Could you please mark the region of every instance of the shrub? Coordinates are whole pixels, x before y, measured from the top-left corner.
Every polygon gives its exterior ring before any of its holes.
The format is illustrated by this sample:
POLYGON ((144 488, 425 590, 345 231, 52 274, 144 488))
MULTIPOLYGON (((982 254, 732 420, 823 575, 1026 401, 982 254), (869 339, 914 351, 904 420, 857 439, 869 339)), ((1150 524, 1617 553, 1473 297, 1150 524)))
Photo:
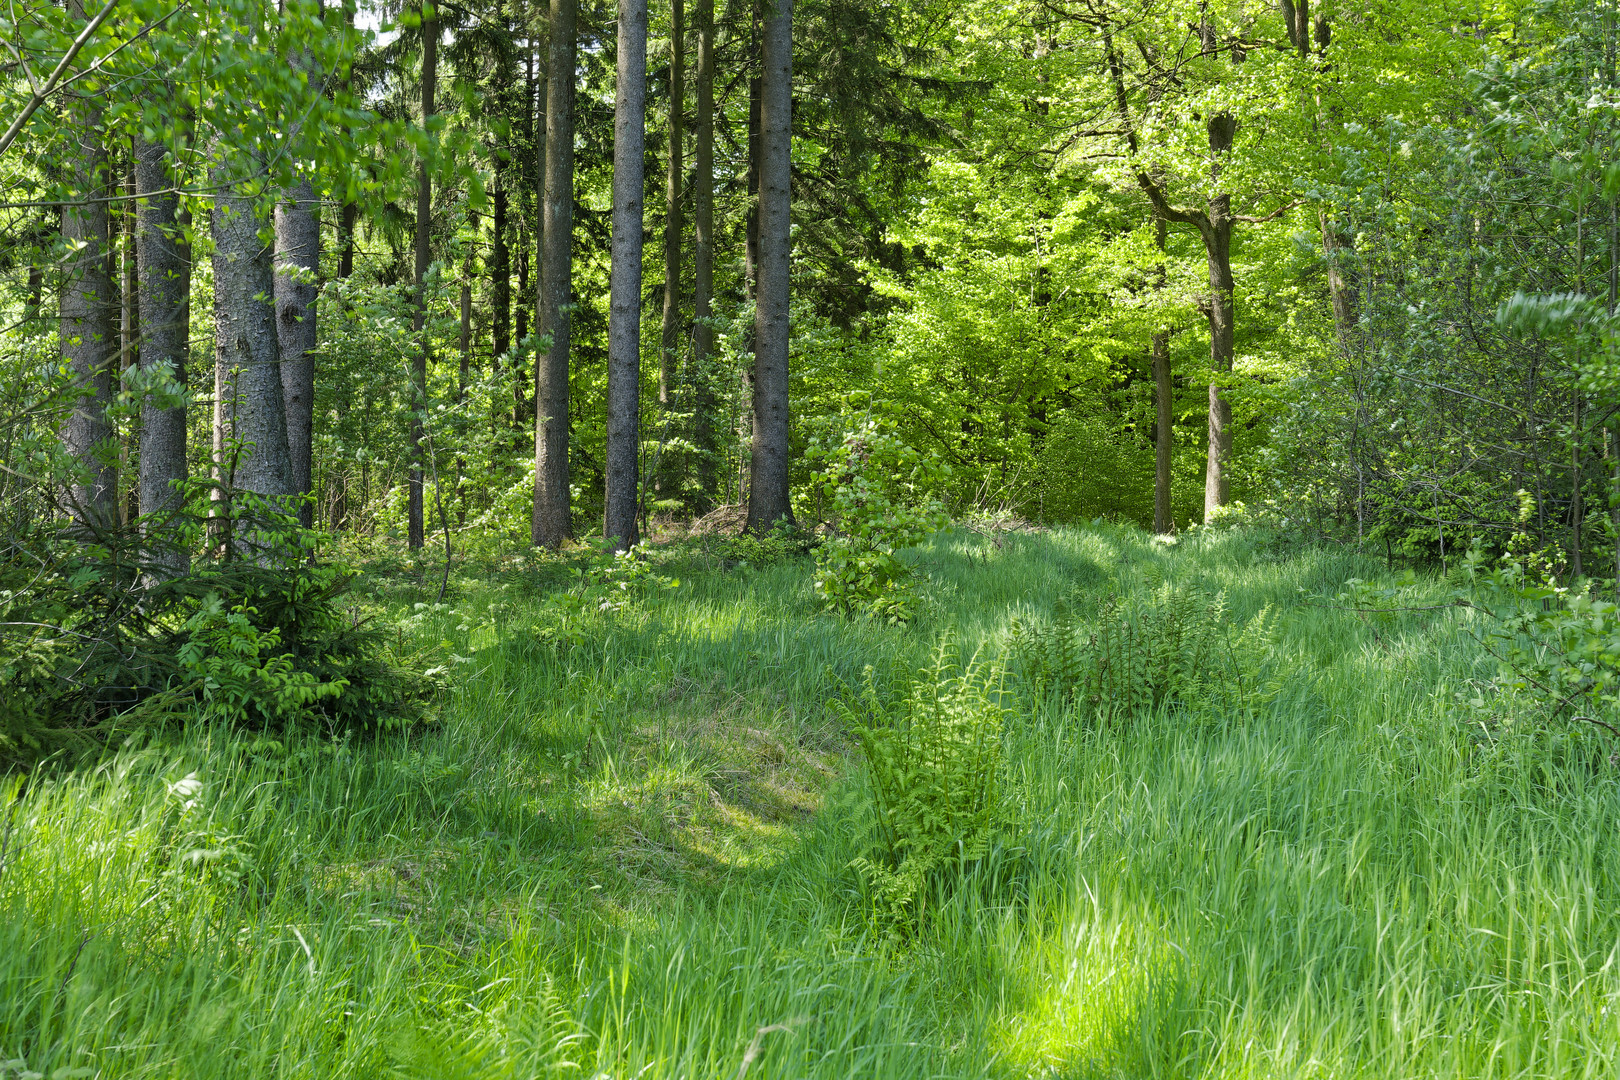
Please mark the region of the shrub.
POLYGON ((931 878, 941 870, 983 857, 988 850, 1000 807, 1002 743, 1007 714, 1001 702, 1001 672, 970 663, 964 671, 959 664, 954 641, 947 636, 938 646, 931 662, 902 692, 886 695, 879 691, 869 666, 857 707, 843 706, 866 757, 875 800, 876 826, 869 851, 853 863, 871 891, 876 917, 896 928, 922 917, 921 902, 931 878))
POLYGON ((942 529, 948 520, 943 505, 931 493, 948 474, 948 469, 933 456, 922 454, 868 419, 831 447, 813 443, 809 456, 820 465, 813 478, 813 490, 829 519, 830 534, 817 550, 816 592, 826 607, 844 614, 864 614, 893 623, 909 621, 913 614, 912 569, 897 552, 921 543, 942 529))
POLYGON ((390 647, 384 632, 344 610, 342 600, 352 576, 341 566, 311 564, 305 535, 284 519, 253 527, 259 561, 199 562, 189 574, 176 575, 153 557, 137 525, 64 532, 52 527, 12 537, 0 565, 0 761, 29 760, 69 746, 89 747, 115 727, 172 721, 226 721, 260 728, 312 725, 325 730, 378 730, 423 719, 436 685, 390 647))
POLYGON ((1508 686, 1537 698, 1548 709, 1548 721, 1567 713, 1620 739, 1620 605, 1600 597, 1583 585, 1572 587, 1557 584, 1539 553, 1518 551, 1510 544, 1509 553, 1488 570, 1484 551, 1476 543, 1463 559, 1463 570, 1472 588, 1456 600, 1480 610, 1493 620, 1476 636, 1501 666, 1501 678, 1508 686))

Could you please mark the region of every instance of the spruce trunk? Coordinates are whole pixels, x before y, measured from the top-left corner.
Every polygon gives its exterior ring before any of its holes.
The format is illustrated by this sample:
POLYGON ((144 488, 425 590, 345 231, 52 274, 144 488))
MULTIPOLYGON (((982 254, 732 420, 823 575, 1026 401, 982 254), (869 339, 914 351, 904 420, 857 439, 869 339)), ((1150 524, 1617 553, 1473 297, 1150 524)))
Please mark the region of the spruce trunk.
MULTIPOLYGON (((261 241, 255 200, 234 190, 240 173, 255 174, 260 170, 217 161, 210 181, 219 193, 213 203, 211 232, 215 248, 212 259, 215 291, 216 377, 224 392, 218 404, 220 454, 226 487, 270 496, 273 502, 293 492, 280 371, 280 358, 275 313, 268 300, 274 292, 272 250, 261 241)), ((222 140, 215 154, 226 154, 222 140)))
POLYGON ((645 169, 645 59, 648 0, 620 0, 618 23, 618 59, 615 120, 609 338, 608 393, 604 535, 619 550, 626 550, 639 540, 638 520, 639 384, 645 169))
MULTIPOLYGON (((424 415, 427 405, 427 370, 430 359, 430 343, 427 325, 427 278, 431 262, 431 232, 432 186, 428 163, 424 158, 418 165, 417 201, 414 245, 416 302, 413 323, 418 345, 412 356, 412 396, 410 430, 411 463, 408 494, 408 544, 413 551, 424 547, 424 415)), ((422 59, 421 82, 422 123, 426 129, 434 113, 437 76, 437 50, 439 31, 436 15, 422 19, 422 59)))
POLYGON ((671 0, 670 102, 668 124, 668 156, 666 186, 666 214, 664 238, 665 279, 659 364, 659 401, 664 434, 659 455, 656 489, 661 498, 673 498, 679 485, 679 463, 669 449, 670 415, 674 403, 677 356, 680 344, 680 313, 683 216, 681 202, 684 173, 683 154, 683 115, 685 87, 684 69, 685 57, 684 41, 685 25, 683 0, 671 0))
POLYGON ((106 412, 112 400, 111 369, 118 345, 119 300, 109 270, 110 243, 108 202, 103 201, 111 188, 108 157, 102 138, 102 111, 87 100, 75 101, 69 111, 78 147, 73 159, 73 185, 84 203, 62 207, 60 228, 71 254, 65 265, 59 303, 61 357, 75 379, 76 399, 63 430, 63 444, 78 463, 79 475, 65 493, 65 510, 82 523, 107 523, 116 511, 116 472, 112 465, 114 432, 106 412))
POLYGON ((320 246, 319 200, 310 181, 305 177, 287 192, 275 212, 275 273, 274 295, 292 485, 295 493, 302 498, 298 510, 299 523, 307 529, 313 525, 313 505, 306 497, 312 493, 312 450, 315 374, 316 323, 318 287, 314 278, 319 268, 320 246))
POLYGON ((698 0, 696 15, 697 48, 697 123, 695 135, 694 216, 694 324, 693 337, 694 369, 694 435, 699 514, 709 511, 717 490, 718 478, 713 386, 707 364, 713 353, 712 300, 713 295, 714 117, 714 0, 698 0))
POLYGON ((747 529, 760 535, 784 519, 793 520, 789 500, 789 318, 791 191, 792 0, 765 0, 767 7, 762 46, 759 225, 754 364, 753 435, 751 453, 747 529))
POLYGON ((570 351, 574 182, 574 141, 573 116, 577 59, 576 0, 552 0, 548 74, 543 243, 539 313, 541 333, 549 337, 549 347, 536 363, 535 472, 532 541, 535 545, 556 549, 571 537, 569 442, 569 355, 570 351))
MULTIPOLYGON (((140 361, 144 370, 167 364, 175 381, 185 387, 188 373, 191 254, 178 215, 178 203, 163 144, 142 141, 137 146, 136 179, 140 198, 137 225, 138 303, 143 333, 140 361)), ((187 478, 187 421, 185 404, 166 405, 149 397, 143 402, 139 462, 139 507, 150 528, 164 527, 182 508, 179 484, 187 478)), ((152 543, 154 561, 183 573, 188 562, 185 550, 152 543)))

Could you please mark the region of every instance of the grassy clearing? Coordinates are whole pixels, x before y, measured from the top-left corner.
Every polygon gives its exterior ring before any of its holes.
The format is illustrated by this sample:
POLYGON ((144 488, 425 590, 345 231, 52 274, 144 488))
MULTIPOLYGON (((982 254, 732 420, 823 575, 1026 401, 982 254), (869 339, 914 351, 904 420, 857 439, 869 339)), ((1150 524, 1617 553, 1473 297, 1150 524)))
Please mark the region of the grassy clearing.
POLYGON ((0 889, 0 1078, 17 1076, 894 1077, 1613 1077, 1620 1066, 1620 787, 1588 733, 1530 735, 1516 702, 1459 709, 1453 695, 1490 670, 1458 610, 1363 617, 1309 599, 1380 568, 1339 552, 1283 552, 1241 533, 1162 549, 1135 532, 1100 530, 991 538, 957 533, 920 553, 930 597, 919 625, 901 632, 815 615, 807 564, 731 570, 673 567, 687 582, 634 610, 552 631, 541 599, 519 579, 463 582, 451 606, 407 611, 404 593, 376 592, 457 672, 443 725, 422 735, 338 746, 191 732, 128 748, 98 766, 8 780, 0 889), (1023 700, 1006 738, 1012 808, 993 852, 934 899, 924 931, 907 942, 874 933, 853 871, 871 816, 864 776, 829 703, 870 664, 885 672, 915 668, 947 626, 970 652, 1003 648, 1013 619, 1038 620, 1071 587, 1085 604, 1166 580, 1226 591, 1234 633, 1268 605, 1278 619, 1274 649, 1250 678, 1263 705, 1231 702, 1124 717, 1023 700))

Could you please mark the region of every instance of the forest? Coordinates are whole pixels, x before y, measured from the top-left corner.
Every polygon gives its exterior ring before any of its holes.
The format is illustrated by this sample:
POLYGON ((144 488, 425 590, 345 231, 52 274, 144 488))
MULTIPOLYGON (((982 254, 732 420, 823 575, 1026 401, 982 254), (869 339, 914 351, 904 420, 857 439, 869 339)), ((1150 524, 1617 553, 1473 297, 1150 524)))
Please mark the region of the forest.
POLYGON ((0 33, 0 1080, 143 1077, 658 1078, 1613 1078, 1620 1055, 1620 0, 656 0, 7 0, 0 33))

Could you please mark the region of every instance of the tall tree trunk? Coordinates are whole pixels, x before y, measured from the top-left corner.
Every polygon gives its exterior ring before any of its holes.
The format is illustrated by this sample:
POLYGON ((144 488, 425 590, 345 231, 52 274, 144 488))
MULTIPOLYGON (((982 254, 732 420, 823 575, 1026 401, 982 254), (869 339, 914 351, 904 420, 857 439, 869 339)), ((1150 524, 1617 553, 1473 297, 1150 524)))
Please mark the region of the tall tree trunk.
MULTIPOLYGON (((112 400, 111 365, 116 361, 119 302, 109 271, 110 226, 107 196, 112 186, 100 110, 87 98, 70 105, 71 127, 79 146, 73 157, 73 184, 83 204, 63 206, 60 230, 72 253, 65 267, 59 302, 61 357, 73 374, 78 396, 63 429, 63 444, 78 462, 80 475, 65 493, 65 509, 82 522, 107 523, 116 511, 117 481, 112 462, 114 432, 106 412, 112 400)), ((76 1, 69 6, 77 17, 84 15, 76 1)))
POLYGON ((753 431, 747 529, 757 534, 764 533, 782 519, 793 520, 789 498, 789 320, 791 193, 792 0, 766 0, 767 14, 763 32, 762 65, 758 288, 756 295, 753 431))
MULTIPOLYGON (((320 246, 319 200, 307 176, 289 189, 275 209, 275 274, 274 294, 292 484, 296 494, 307 498, 312 492, 312 451, 318 287, 315 276, 319 268, 320 246)), ((313 525, 313 503, 303 498, 298 513, 300 524, 307 529, 313 525)))
MULTIPOLYGON (((529 334, 531 267, 529 238, 543 244, 543 228, 537 232, 529 227, 536 215, 532 215, 527 180, 530 169, 537 158, 536 115, 536 57, 532 41, 526 45, 523 144, 518 163, 519 188, 518 271, 520 300, 516 308, 516 338, 520 348, 513 358, 513 389, 514 399, 512 421, 514 456, 521 452, 524 439, 532 424, 534 403, 529 400, 528 383, 539 379, 538 356, 532 381, 528 376, 522 358, 528 354, 521 346, 529 334)), ((536 310, 536 330, 541 332, 541 318, 536 310)))
MULTIPOLYGON (((1161 535, 1173 532, 1171 494, 1173 441, 1173 386, 1168 329, 1162 329, 1152 334, 1151 359, 1155 386, 1156 419, 1155 442, 1155 497, 1154 532, 1161 535)), ((1163 218, 1155 213, 1155 241, 1162 258, 1166 249, 1167 225, 1163 218)), ((1162 291, 1166 283, 1166 270, 1162 261, 1156 269, 1155 291, 1162 291)))
MULTIPOLYGON (((475 268, 470 244, 464 256, 463 272, 459 298, 460 334, 460 353, 456 401, 459 409, 464 408, 469 384, 473 344, 472 285, 475 268)), ((456 462, 455 491, 458 510, 458 525, 465 527, 467 514, 465 438, 459 440, 456 462)), ((469 223, 476 235, 477 221, 474 215, 469 223)))
MULTIPOLYGON (((140 200, 137 225, 138 301, 143 333, 140 361, 144 370, 168 364, 175 382, 186 385, 189 347, 189 297, 192 254, 178 217, 178 200, 162 143, 140 142, 136 148, 136 182, 140 200)), ((178 484, 187 478, 185 403, 166 405, 148 396, 142 406, 139 473, 140 511, 156 528, 163 528, 182 506, 178 484)), ((152 544, 154 560, 177 572, 184 572, 189 561, 184 549, 159 543, 152 544)))
POLYGON ((540 307, 541 331, 551 339, 545 356, 536 363, 535 486, 531 533, 533 544, 556 549, 571 537, 569 460, 569 355, 570 351, 574 182, 574 103, 577 60, 576 0, 551 0, 544 208, 544 254, 541 268, 540 307))
MULTIPOLYGON (((419 162, 415 238, 415 274, 416 300, 413 325, 418 344, 412 358, 412 415, 410 429, 411 464, 408 497, 408 544, 413 551, 424 547, 424 432, 423 417, 427 402, 426 376, 430 357, 430 342, 427 327, 427 278, 431 262, 432 185, 428 163, 426 159, 419 162)), ((423 128, 427 128, 435 110, 439 26, 436 15, 427 16, 425 3, 422 24, 421 102, 423 128)))
POLYGON ((712 309, 714 242, 713 237, 714 173, 714 0, 697 0, 696 23, 698 53, 697 64, 697 125, 695 135, 694 218, 694 329, 693 333, 694 375, 694 442, 696 449, 697 512, 707 513, 718 487, 717 451, 714 421, 714 388, 707 365, 713 351, 712 309))
POLYGON ((659 400, 665 434, 659 456, 656 490, 661 497, 672 497, 678 488, 680 470, 675 455, 669 452, 669 415, 673 405, 677 357, 680 345, 680 313, 683 216, 681 202, 684 173, 683 150, 683 116, 685 88, 684 0, 671 0, 670 101, 668 127, 668 162, 666 182, 666 215, 664 239, 665 277, 659 365, 659 400))
POLYGON ((261 241, 255 199, 237 192, 243 173, 258 173, 258 168, 245 169, 229 159, 223 140, 216 144, 212 183, 219 192, 213 203, 212 224, 217 376, 226 391, 220 403, 221 435, 229 444, 221 447, 226 478, 234 488, 274 497, 290 495, 293 491, 280 370, 280 359, 275 312, 268 300, 274 293, 272 250, 261 241))
MULTIPOLYGON (((761 117, 763 86, 762 79, 756 76, 750 79, 749 116, 748 126, 747 211, 745 226, 745 257, 744 270, 747 293, 751 297, 757 297, 759 259, 759 217, 760 161, 762 150, 761 117)), ((757 11, 756 6, 755 42, 759 39, 757 11)))
MULTIPOLYGON (((137 247, 137 190, 135 153, 137 141, 132 139, 129 146, 129 156, 124 168, 124 192, 127 196, 117 212, 120 234, 120 291, 121 295, 119 373, 138 365, 141 346, 141 329, 138 300, 137 247)), ((122 440, 118 467, 123 479, 122 519, 127 525, 140 515, 138 478, 133 482, 132 460, 138 457, 141 417, 137 414, 130 422, 130 429, 122 440)))
POLYGON ((604 534, 620 551, 633 546, 639 539, 638 520, 639 382, 645 170, 645 56, 648 10, 647 0, 619 0, 613 188, 612 255, 610 297, 607 436, 605 482, 604 534))
POLYGON ((1220 376, 1232 370, 1234 353, 1234 287, 1230 259, 1230 245, 1233 221, 1230 209, 1230 196, 1222 193, 1209 200, 1209 228, 1205 237, 1211 294, 1206 309, 1211 338, 1211 363, 1216 375, 1209 385, 1208 439, 1205 494, 1205 521, 1209 521, 1216 510, 1230 502, 1228 464, 1232 442, 1230 402, 1224 397, 1220 376))
MULTIPOLYGON (((507 163, 505 159, 505 148, 497 146, 494 155, 494 177, 492 199, 492 227, 489 266, 492 310, 492 353, 497 370, 504 366, 511 370, 510 350, 511 346, 511 267, 508 228, 507 163)), ((505 410, 496 410, 497 418, 505 410)))

